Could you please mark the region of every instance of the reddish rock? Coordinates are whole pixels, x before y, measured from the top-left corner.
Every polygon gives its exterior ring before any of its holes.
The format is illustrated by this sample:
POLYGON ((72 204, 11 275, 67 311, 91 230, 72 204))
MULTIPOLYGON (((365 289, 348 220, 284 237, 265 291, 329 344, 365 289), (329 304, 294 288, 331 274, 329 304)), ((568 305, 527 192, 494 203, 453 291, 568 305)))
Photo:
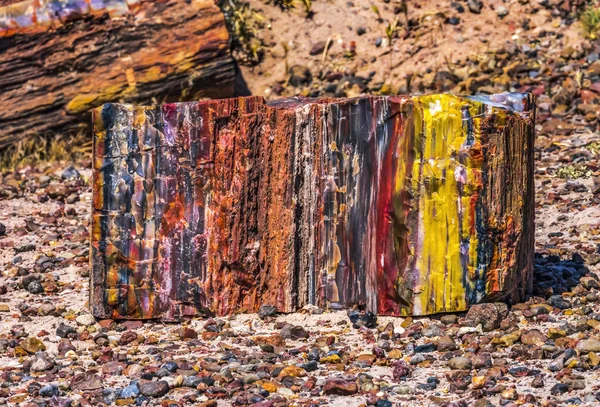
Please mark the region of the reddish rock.
POLYGON ((185 340, 196 339, 198 338, 198 334, 194 329, 187 327, 181 327, 179 330, 179 335, 181 340, 185 340))
POLYGON ((127 330, 134 330, 139 329, 143 327, 143 321, 137 320, 131 320, 129 321, 125 321, 120 324, 121 326, 127 330))
POLYGON ((400 380, 405 378, 411 375, 411 369, 409 365, 404 361, 400 360, 393 363, 393 369, 392 373, 395 380, 400 380))
POLYGON ((358 386, 355 381, 351 381, 336 379, 331 379, 326 381, 323 387, 323 393, 329 395, 333 394, 338 395, 342 395, 346 396, 351 395, 358 393, 358 386))
POLYGON ((254 338, 257 344, 266 344, 271 345, 277 347, 281 347, 285 346, 285 339, 279 334, 271 334, 273 335, 265 336, 258 336, 254 338))
POLYGON ((58 344, 58 349, 59 355, 64 356, 66 352, 67 352, 71 350, 76 350, 75 346, 72 344, 70 339, 66 338, 61 338, 58 344))
POLYGON ((483 330, 490 331, 499 328, 502 320, 504 318, 508 315, 508 308, 506 304, 502 303, 486 303, 482 304, 478 304, 471 306, 465 318, 465 324, 474 327, 482 323, 483 330))
POLYGON ((537 329, 534 329, 523 332, 520 339, 523 344, 527 345, 542 346, 548 339, 546 335, 545 335, 537 329))
POLYGON ((120 375, 123 371, 126 365, 124 363, 118 362, 112 361, 114 362, 109 362, 104 364, 102 367, 102 373, 106 375, 120 375))
POLYGON ((116 325, 115 321, 111 319, 101 319, 103 320, 99 320, 98 322, 99 326, 108 330, 113 330, 116 325))
POLYGON ((163 380, 157 381, 143 381, 137 384, 139 388, 141 394, 148 397, 161 397, 169 392, 169 384, 163 380))
POLYGON ((204 331, 201 335, 202 339, 208 341, 212 340, 219 336, 219 333, 217 332, 204 331))
POLYGON ((98 375, 91 372, 86 372, 75 375, 71 381, 70 386, 72 390, 87 391, 91 391, 100 389, 104 386, 101 379, 98 375))
POLYGON ((125 331, 121 336, 119 340, 119 345, 123 346, 133 342, 138 339, 138 336, 136 332, 130 331, 125 331))

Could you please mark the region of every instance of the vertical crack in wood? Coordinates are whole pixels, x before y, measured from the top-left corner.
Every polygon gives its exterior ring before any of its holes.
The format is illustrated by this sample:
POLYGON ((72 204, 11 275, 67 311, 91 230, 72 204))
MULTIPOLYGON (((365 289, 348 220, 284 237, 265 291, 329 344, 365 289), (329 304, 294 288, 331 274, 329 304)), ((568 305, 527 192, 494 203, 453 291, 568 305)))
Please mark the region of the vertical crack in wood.
POLYGON ((291 99, 267 103, 259 97, 170 104, 151 109, 111 103, 95 112, 93 187, 91 305, 97 317, 177 320, 192 315, 254 311, 267 302, 286 313, 310 304, 336 309, 357 306, 385 315, 420 315, 464 310, 479 301, 520 301, 532 290, 534 205, 533 172, 534 99, 527 94, 501 94, 484 97, 461 98, 447 95, 415 97, 371 97, 327 100, 291 99))

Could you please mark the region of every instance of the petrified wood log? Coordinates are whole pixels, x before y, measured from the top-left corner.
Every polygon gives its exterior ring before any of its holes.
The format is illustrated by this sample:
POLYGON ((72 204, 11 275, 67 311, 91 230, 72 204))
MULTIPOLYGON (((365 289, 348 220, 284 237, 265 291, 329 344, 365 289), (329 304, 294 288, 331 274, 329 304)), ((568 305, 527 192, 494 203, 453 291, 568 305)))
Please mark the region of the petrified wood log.
POLYGON ((83 130, 89 125, 88 110, 109 101, 119 101, 135 103, 151 103, 180 100, 196 100, 202 97, 234 97, 235 66, 228 50, 229 39, 222 13, 212 0, 24 0, 0 8, 0 104, 11 108, 0 109, 0 150, 30 134, 67 133, 83 130))
POLYGON ((286 313, 308 304, 338 308, 359 305, 383 315, 416 315, 467 310, 468 305, 483 301, 519 301, 532 289, 534 195, 533 180, 534 101, 527 94, 502 94, 485 97, 462 98, 446 95, 415 97, 371 97, 335 100, 288 99, 270 103, 256 97, 163 105, 149 108, 110 103, 95 111, 91 303, 97 317, 177 319, 211 311, 221 314, 257 310, 261 304, 270 303, 286 313))

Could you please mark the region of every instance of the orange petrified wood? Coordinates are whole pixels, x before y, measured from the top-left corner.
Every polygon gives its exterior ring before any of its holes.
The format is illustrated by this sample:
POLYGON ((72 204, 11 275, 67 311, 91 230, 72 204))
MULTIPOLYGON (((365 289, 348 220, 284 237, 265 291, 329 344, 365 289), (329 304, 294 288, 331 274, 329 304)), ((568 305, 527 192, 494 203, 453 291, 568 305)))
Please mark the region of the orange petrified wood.
POLYGON ((89 130, 89 110, 111 101, 142 103, 194 100, 204 97, 234 97, 235 65, 229 51, 229 37, 223 15, 213 0, 35 0, 5 1, 0 6, 0 104, 11 109, 0 109, 0 151, 28 136, 66 134, 89 130))
POLYGON ((290 145, 294 116, 287 110, 267 109, 261 98, 240 98, 227 100, 182 104, 168 104, 158 108, 136 108, 124 105, 107 105, 94 116, 96 125, 94 179, 93 257, 92 298, 94 313, 98 316, 177 319, 210 309, 222 314, 238 311, 254 311, 266 300, 284 310, 294 309, 291 290, 294 266, 294 213, 293 184, 289 182, 293 163, 290 145))
POLYGON ((486 301, 520 301, 530 291, 533 266, 533 172, 534 100, 526 94, 503 94, 484 97, 458 97, 447 95, 415 97, 370 97, 332 100, 288 99, 268 103, 257 97, 170 104, 150 108, 111 103, 95 111, 94 141, 91 302, 94 315, 105 318, 159 318, 170 320, 207 313, 225 314, 257 310, 263 304, 273 304, 282 312, 291 312, 309 303, 331 308, 358 306, 386 315, 419 315, 466 310, 470 304, 486 301))

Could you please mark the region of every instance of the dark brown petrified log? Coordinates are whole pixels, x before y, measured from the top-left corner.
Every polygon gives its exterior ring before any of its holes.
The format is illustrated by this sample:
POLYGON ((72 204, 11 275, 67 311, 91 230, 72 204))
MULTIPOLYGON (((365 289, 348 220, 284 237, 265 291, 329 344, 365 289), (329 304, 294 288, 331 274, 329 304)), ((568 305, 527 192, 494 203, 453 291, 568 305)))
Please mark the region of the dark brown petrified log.
POLYGON ((234 95, 235 66, 228 50, 229 40, 223 16, 213 0, 25 0, 0 7, 0 104, 6 108, 0 109, 0 150, 30 134, 67 133, 83 130, 89 126, 89 110, 108 101, 119 101, 137 103, 162 103, 166 101, 195 100, 204 97, 230 97, 234 95))
POLYGON ((486 97, 461 98, 447 95, 416 97, 372 97, 336 100, 288 99, 268 104, 257 97, 171 104, 150 108, 111 103, 95 111, 91 308, 97 317, 178 319, 210 311, 222 314, 255 310, 266 302, 287 313, 309 303, 332 308, 363 306, 379 314, 398 315, 461 311, 480 301, 520 301, 530 291, 533 266, 533 165, 534 103, 528 94, 503 94, 486 97))

